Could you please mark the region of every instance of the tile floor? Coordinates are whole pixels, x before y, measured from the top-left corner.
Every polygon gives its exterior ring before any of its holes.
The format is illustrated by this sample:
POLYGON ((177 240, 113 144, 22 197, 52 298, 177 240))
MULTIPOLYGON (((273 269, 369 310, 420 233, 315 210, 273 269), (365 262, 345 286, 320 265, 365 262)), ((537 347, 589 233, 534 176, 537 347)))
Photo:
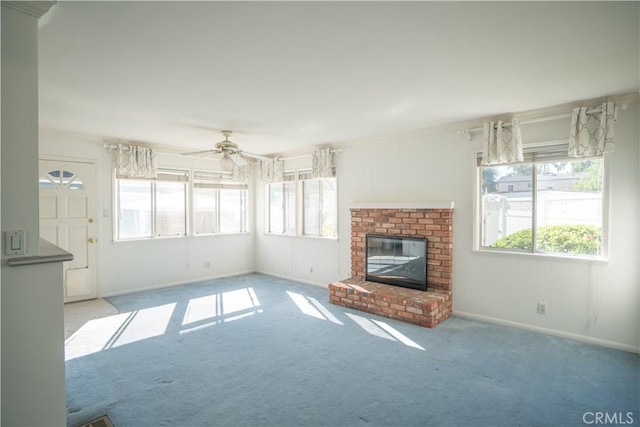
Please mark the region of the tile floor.
POLYGON ((65 334, 65 341, 87 322, 91 320, 101 318, 118 314, 118 310, 112 305, 104 299, 94 299, 90 300, 64 304, 65 334))

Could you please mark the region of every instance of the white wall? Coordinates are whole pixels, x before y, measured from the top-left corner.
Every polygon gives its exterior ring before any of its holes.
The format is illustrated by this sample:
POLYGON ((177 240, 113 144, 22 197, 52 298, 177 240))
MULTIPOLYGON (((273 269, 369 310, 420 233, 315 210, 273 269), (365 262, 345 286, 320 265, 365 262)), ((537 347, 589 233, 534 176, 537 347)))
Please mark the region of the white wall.
POLYGON ((2 231, 25 230, 27 234, 27 255, 39 255, 39 246, 38 196, 33 190, 37 187, 38 125, 38 116, 37 34, 34 30, 38 20, 32 16, 4 7, 2 11, 2 94, 2 172, 3 178, 2 196, 5 201, 2 205, 2 231))
MULTIPOLYGON (((98 291, 101 297, 202 280, 209 278, 233 275, 254 271, 254 233, 211 236, 185 237, 117 242, 113 238, 113 194, 112 157, 104 147, 105 141, 101 138, 63 133, 50 130, 42 130, 40 137, 40 158, 64 160, 89 161, 98 164, 99 174, 98 219, 100 231, 98 242, 98 291)), ((217 169, 217 160, 200 160, 194 163, 193 158, 172 154, 158 154, 159 167, 217 169)), ((248 222, 253 224, 253 215, 248 222)))
POLYGON ((64 359, 64 323, 62 287, 62 263, 48 263, 29 266, 3 267, 2 278, 2 425, 11 426, 66 426, 65 364, 64 359))
MULTIPOLYGON (((8 426, 29 425, 65 426, 66 422, 65 376, 64 371, 62 288, 62 264, 57 263, 12 267, 7 266, 7 256, 3 255, 1 276, 2 328, 2 400, 1 423, 8 426)), ((27 256, 39 256, 39 232, 37 182, 38 154, 38 119, 37 24, 38 8, 47 6, 44 1, 34 5, 21 5, 18 11, 3 3, 1 10, 2 32, 2 231, 27 230, 27 256)))
MULTIPOLYGON (((601 263, 552 259, 538 257, 481 253, 473 251, 475 149, 480 147, 480 133, 474 132, 472 141, 454 131, 440 135, 431 135, 426 131, 386 138, 378 138, 344 145, 338 163, 339 218, 340 236, 339 241, 266 235, 259 219, 257 226, 257 269, 271 274, 324 284, 350 276, 350 256, 349 207, 357 202, 424 201, 455 201, 453 225, 454 238, 453 269, 454 285, 453 304, 454 312, 482 319, 501 322, 637 351, 639 343, 638 290, 638 160, 639 156, 638 105, 620 112, 616 128, 616 151, 611 157, 611 236, 610 261, 601 263), (537 302, 548 303, 548 314, 544 316, 536 314, 537 302), (308 271, 314 265, 314 274, 308 271)), ((570 130, 567 119, 521 126, 525 143, 566 139, 570 130)), ((264 212, 264 185, 257 185, 257 218, 261 219, 264 212)))

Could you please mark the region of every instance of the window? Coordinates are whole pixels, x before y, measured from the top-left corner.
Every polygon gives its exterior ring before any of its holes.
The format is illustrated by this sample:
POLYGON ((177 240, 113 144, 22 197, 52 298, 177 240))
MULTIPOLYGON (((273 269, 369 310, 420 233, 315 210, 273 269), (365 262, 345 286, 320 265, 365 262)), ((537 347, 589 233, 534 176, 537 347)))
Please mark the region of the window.
POLYGON ((268 211, 269 215, 268 228, 268 233, 281 234, 296 234, 296 189, 295 174, 288 173, 284 176, 285 181, 278 183, 274 183, 268 184, 268 211))
POLYGON ((181 236, 186 235, 186 201, 188 174, 184 171, 173 171, 165 170, 159 172, 156 180, 145 180, 116 178, 116 187, 117 220, 116 233, 116 239, 120 240, 158 237, 181 236))
POLYGON ((203 235, 219 233, 238 233, 247 232, 247 208, 248 190, 246 184, 234 183, 217 175, 204 172, 194 172, 193 208, 193 235, 203 235))
POLYGON ((156 205, 156 236, 178 236, 186 234, 186 187, 185 183, 179 182, 165 182, 159 181, 155 183, 156 205))
POLYGON ((220 225, 219 229, 221 233, 237 233, 246 231, 246 197, 247 189, 219 189, 220 207, 220 225))
POLYGON ((312 178, 309 170, 286 173, 284 182, 267 184, 268 206, 267 210, 269 217, 267 223, 269 233, 278 234, 299 235, 321 237, 337 237, 337 183, 336 178, 312 178))
POLYGON ((44 189, 61 189, 63 188, 73 190, 84 190, 84 185, 81 179, 73 172, 65 170, 54 170, 50 171, 39 179, 39 188, 44 189))
POLYGON ((311 236, 333 237, 337 236, 337 203, 336 182, 336 178, 323 178, 321 179, 306 179, 302 181, 303 201, 303 234, 311 236))
POLYGON ((115 199, 117 217, 115 231, 115 240, 139 239, 187 235, 188 224, 187 217, 192 219, 192 235, 209 235, 223 233, 246 233, 248 229, 248 185, 232 182, 229 174, 208 172, 194 171, 192 181, 188 171, 160 170, 156 179, 130 179, 117 177, 115 181, 115 199), (193 203, 187 203, 191 197, 193 203))
POLYGON ((217 228, 217 198, 218 190, 214 188, 199 187, 198 184, 195 184, 193 194, 193 231, 195 235, 204 234, 212 234, 216 232, 217 228))
POLYGON ((117 239, 125 239, 151 237, 153 236, 152 217, 152 181, 146 181, 118 179, 117 184, 118 218, 117 239))
POLYGON ((602 256, 606 254, 605 247, 606 239, 604 233, 605 213, 604 159, 600 157, 582 159, 568 158, 565 144, 525 150, 524 163, 494 166, 479 166, 479 247, 511 251, 560 255, 589 256, 602 256))

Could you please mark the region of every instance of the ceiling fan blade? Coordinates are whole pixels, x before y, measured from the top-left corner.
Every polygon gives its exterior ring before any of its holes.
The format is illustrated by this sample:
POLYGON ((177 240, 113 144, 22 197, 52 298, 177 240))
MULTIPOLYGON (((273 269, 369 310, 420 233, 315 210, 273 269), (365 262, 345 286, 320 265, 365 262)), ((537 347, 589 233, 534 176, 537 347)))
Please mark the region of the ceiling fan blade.
POLYGON ((272 158, 249 152, 243 151, 241 151, 240 154, 244 156, 254 158, 260 160, 273 160, 272 158))
POLYGON ((204 154, 200 155, 199 154, 196 158, 195 156, 194 162, 195 160, 196 162, 206 158, 214 158, 210 156, 212 156, 220 153, 216 153, 214 152, 210 151, 204 154))
POLYGON ((191 155, 210 154, 218 154, 222 152, 219 150, 214 150, 208 149, 210 150, 205 150, 193 152, 181 153, 183 155, 191 155))
POLYGON ((240 167, 245 166, 247 163, 248 162, 239 155, 240 154, 234 153, 229 153, 228 156, 234 163, 236 165, 240 167))

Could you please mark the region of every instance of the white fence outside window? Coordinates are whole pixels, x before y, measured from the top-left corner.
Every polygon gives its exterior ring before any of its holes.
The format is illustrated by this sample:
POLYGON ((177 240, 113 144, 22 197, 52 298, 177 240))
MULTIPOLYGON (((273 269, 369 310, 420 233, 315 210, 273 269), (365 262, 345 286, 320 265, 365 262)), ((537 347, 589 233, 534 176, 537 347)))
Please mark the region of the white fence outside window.
MULTIPOLYGON (((537 228, 551 225, 578 224, 601 226, 602 222, 602 193, 596 193, 561 191, 540 191, 537 197, 537 228)), ((483 227, 482 246, 490 246, 500 238, 524 229, 532 228, 532 214, 533 210, 531 193, 512 193, 503 196, 494 193, 482 196, 483 227)))

